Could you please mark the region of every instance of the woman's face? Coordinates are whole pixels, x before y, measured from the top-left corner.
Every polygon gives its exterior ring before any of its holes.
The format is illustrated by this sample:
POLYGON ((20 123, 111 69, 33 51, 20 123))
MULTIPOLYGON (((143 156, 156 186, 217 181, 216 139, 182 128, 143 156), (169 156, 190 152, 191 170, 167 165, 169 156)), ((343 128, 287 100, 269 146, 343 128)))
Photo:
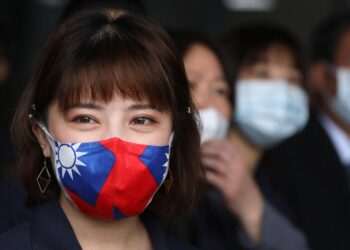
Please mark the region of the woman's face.
POLYGON ((189 49, 184 57, 184 63, 186 72, 190 85, 192 96, 197 109, 201 109, 211 107, 216 108, 219 113, 224 117, 228 119, 230 117, 231 107, 229 100, 229 89, 228 84, 225 79, 223 70, 219 61, 215 54, 210 49, 203 45, 199 44, 194 44, 189 49))
POLYGON ((269 48, 262 59, 256 63, 242 68, 238 75, 238 80, 262 79, 265 80, 286 80, 288 83, 293 84, 299 87, 302 87, 302 76, 300 71, 294 66, 295 62, 289 50, 281 45, 274 45, 269 48))
MULTIPOLYGON (((77 105, 70 108, 64 113, 59 111, 57 103, 55 103, 49 108, 47 120, 48 124, 48 130, 55 139, 61 142, 73 143, 78 142, 88 142, 102 140, 114 137, 117 137, 123 140, 135 143, 160 146, 168 144, 172 131, 172 118, 170 113, 152 108, 148 102, 141 102, 130 99, 122 99, 119 95, 115 95, 115 97, 108 103, 86 100, 77 105)), ((50 153, 45 147, 44 153, 47 158, 50 153)), ((40 140, 44 138, 42 133, 40 140)))

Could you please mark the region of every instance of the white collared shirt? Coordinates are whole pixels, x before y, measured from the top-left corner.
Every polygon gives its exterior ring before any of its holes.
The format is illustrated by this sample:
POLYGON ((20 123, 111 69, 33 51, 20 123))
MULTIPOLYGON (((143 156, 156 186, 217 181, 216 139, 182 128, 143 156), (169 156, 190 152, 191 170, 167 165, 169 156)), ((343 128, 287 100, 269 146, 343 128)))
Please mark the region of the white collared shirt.
POLYGON ((320 115, 320 120, 322 125, 326 131, 333 145, 334 146, 340 160, 343 165, 346 166, 350 167, 350 139, 345 132, 330 119, 327 115, 323 114, 320 115))

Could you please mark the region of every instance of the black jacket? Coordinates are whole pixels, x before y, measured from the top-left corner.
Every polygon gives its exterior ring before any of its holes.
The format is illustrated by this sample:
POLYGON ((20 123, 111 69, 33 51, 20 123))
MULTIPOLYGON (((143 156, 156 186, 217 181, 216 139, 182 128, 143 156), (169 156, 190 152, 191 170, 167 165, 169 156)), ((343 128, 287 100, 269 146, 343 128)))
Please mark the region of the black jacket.
POLYGON ((173 234, 184 241, 189 243, 202 250, 244 250, 240 245, 237 234, 238 223, 226 207, 224 202, 219 192, 213 189, 209 189, 201 203, 196 208, 194 212, 187 216, 181 217, 167 223, 167 229, 173 234))
POLYGON ((345 168, 341 163, 333 145, 318 119, 317 115, 313 114, 307 126, 302 132, 291 138, 279 146, 267 153, 261 164, 261 168, 268 173, 269 182, 286 200, 289 206, 293 211, 298 226, 303 230, 307 237, 311 248, 315 250, 327 250, 334 249, 341 250, 350 249, 350 195, 348 175, 345 168))
MULTIPOLYGON (((0 243, 1 249, 13 250, 61 250, 65 249, 70 250, 81 249, 72 228, 57 201, 51 201, 43 204, 33 211, 29 220, 7 231, 0 235, 0 243)), ((180 242, 166 234, 154 215, 143 215, 142 219, 148 231, 154 250, 188 250, 195 249, 180 242)))
POLYGON ((26 196, 24 191, 17 179, 13 177, 0 181, 0 196, 1 200, 0 207, 0 233, 1 233, 25 221, 29 218, 30 209, 26 207, 26 196))

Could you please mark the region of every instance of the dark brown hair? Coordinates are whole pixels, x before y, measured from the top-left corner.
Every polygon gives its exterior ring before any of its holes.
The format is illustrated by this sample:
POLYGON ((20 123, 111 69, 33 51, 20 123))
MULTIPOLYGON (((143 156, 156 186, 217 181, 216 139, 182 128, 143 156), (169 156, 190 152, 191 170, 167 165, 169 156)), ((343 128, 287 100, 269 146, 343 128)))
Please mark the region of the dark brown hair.
POLYGON ((108 10, 81 11, 63 23, 49 39, 32 80, 26 88, 14 118, 13 125, 13 132, 19 159, 19 170, 31 204, 34 204, 57 197, 57 184, 51 185, 49 190, 44 194, 40 193, 36 180, 37 175, 42 168, 43 155, 39 145, 31 129, 31 122, 28 117, 31 113, 36 119, 44 122, 48 108, 56 100, 59 108, 63 112, 73 105, 79 103, 81 98, 90 98, 108 103, 116 94, 138 100, 148 100, 153 107, 171 112, 173 119, 173 128, 174 134, 169 165, 174 179, 172 186, 168 195, 161 187, 149 208, 166 215, 188 210, 195 204, 202 181, 203 172, 200 164, 199 145, 200 141, 195 118, 195 111, 192 101, 181 58, 176 54, 170 38, 160 26, 149 18, 124 11, 108 10), (36 107, 35 113, 30 109, 33 103, 36 107), (192 112, 188 113, 188 107, 192 112))

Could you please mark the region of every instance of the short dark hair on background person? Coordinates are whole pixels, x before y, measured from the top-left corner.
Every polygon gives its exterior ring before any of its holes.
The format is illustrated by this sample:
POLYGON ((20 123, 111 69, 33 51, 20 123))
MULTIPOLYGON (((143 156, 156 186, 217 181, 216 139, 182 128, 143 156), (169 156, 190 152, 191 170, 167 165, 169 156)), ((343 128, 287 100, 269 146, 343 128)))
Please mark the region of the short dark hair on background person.
POLYGON ((282 27, 268 24, 250 24, 233 30, 232 30, 223 37, 222 42, 226 53, 229 58, 230 63, 230 67, 229 69, 234 81, 236 81, 239 73, 242 68, 256 63, 264 57, 264 55, 271 46, 278 45, 285 47, 291 54, 295 63, 295 67, 301 72, 304 84, 305 86, 305 75, 306 59, 301 44, 294 35, 282 27))
POLYGON ((32 125, 28 115, 33 114, 36 120, 46 121, 47 108, 56 100, 60 110, 64 111, 85 97, 104 102, 110 101, 116 93, 124 97, 128 97, 138 100, 148 100, 153 107, 172 113, 174 137, 172 144, 169 165, 174 181, 168 194, 162 187, 157 193, 150 206, 151 210, 166 215, 188 211, 193 207, 197 199, 203 179, 203 173, 200 162, 200 139, 195 118, 195 109, 193 105, 181 57, 176 54, 172 41, 166 32, 156 23, 149 18, 124 11, 113 11, 109 10, 94 10, 81 12, 70 18, 51 35, 41 57, 36 71, 31 81, 26 88, 14 118, 13 125, 13 131, 19 159, 18 167, 31 204, 34 204, 57 197, 57 184, 51 186, 49 192, 41 194, 35 179, 42 167, 44 158, 40 147, 31 129, 32 125), (35 113, 31 107, 32 103, 36 105, 35 113))
MULTIPOLYGON (((177 48, 183 59, 194 44, 202 45, 208 48, 218 59, 221 66, 223 70, 225 79, 231 89, 231 84, 229 84, 230 80, 230 77, 228 73, 227 63, 228 59, 224 55, 222 50, 218 43, 202 33, 188 30, 168 30, 171 36, 175 42, 177 48)), ((230 95, 229 97, 232 101, 232 91, 229 91, 230 95)))
POLYGON ((329 62, 333 62, 335 50, 337 46, 339 40, 342 34, 348 29, 350 29, 350 11, 346 11, 344 12, 336 13, 329 17, 316 28, 312 34, 310 43, 311 47, 311 58, 313 61, 322 60, 329 62))

